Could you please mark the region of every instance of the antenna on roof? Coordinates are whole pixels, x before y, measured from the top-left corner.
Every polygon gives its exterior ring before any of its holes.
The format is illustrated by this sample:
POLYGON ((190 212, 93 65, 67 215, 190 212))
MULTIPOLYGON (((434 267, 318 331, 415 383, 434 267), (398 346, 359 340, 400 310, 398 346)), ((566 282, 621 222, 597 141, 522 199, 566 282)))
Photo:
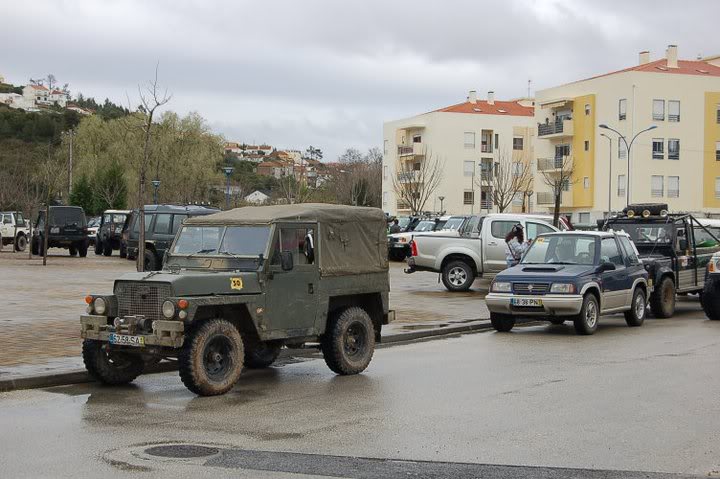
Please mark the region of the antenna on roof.
POLYGON ((528 81, 527 96, 527 98, 531 98, 531 85, 532 81, 529 77, 528 81))

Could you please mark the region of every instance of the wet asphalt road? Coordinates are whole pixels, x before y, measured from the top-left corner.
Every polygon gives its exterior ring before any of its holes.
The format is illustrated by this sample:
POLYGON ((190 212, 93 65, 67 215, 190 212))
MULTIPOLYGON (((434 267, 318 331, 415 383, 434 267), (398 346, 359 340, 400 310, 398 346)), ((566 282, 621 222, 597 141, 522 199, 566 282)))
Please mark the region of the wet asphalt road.
POLYGON ((379 349, 365 374, 340 378, 329 371, 322 360, 306 358, 279 367, 246 373, 232 392, 219 398, 197 398, 187 391, 174 373, 141 377, 133 386, 112 389, 91 384, 0 394, 0 477, 199 477, 304 477, 313 476, 367 478, 384 477, 598 477, 668 477, 658 472, 704 475, 720 472, 720 322, 706 321, 694 299, 680 304, 681 313, 669 320, 648 320, 642 328, 627 328, 621 317, 605 318, 595 336, 576 337, 571 325, 522 327, 507 335, 490 332, 379 349), (151 456, 144 452, 147 447, 170 442, 216 445, 217 455, 181 460, 151 456), (652 471, 649 475, 621 471, 652 471))

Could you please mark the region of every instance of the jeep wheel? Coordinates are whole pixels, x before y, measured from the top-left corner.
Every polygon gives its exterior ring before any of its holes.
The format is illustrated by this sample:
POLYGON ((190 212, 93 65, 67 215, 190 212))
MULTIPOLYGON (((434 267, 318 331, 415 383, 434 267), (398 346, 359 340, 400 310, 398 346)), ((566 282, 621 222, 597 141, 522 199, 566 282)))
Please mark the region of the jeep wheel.
POLYGON ((365 310, 359 307, 349 307, 333 315, 328 322, 327 328, 321 342, 321 346, 325 362, 331 370, 340 375, 348 375, 360 373, 367 368, 373 356, 375 345, 375 337, 373 324, 371 318, 365 310))
POLYGON ((92 377, 105 384, 112 385, 117 385, 130 383, 143 372, 144 362, 140 356, 119 352, 107 350, 107 344, 100 341, 85 339, 82 346, 82 351, 83 361, 88 372, 92 377))
POLYGON ((146 250, 144 254, 144 271, 155 271, 157 268, 157 260, 154 252, 150 250, 146 250))
POLYGON ((705 283, 702 295, 702 307, 707 317, 711 320, 720 320, 720 278, 716 275, 710 275, 705 283))
POLYGON ((78 247, 79 256, 81 257, 85 257, 87 256, 88 248, 89 246, 88 241, 84 241, 79 244, 78 247))
POLYGON ((37 256, 39 255, 39 242, 37 239, 33 239, 32 241, 31 239, 31 254, 37 256))
POLYGON ((660 281, 650 298, 651 311, 656 318, 669 318, 674 314, 675 306, 675 287, 674 283, 670 277, 664 276, 660 281))
POLYGON ((73 245, 72 244, 69 248, 69 255, 72 256, 76 256, 77 254, 77 248, 73 245))
POLYGON ((442 281, 444 285, 449 291, 454 292, 468 291, 474 281, 474 274, 472 268, 466 262, 457 260, 455 261, 451 261, 442 269, 442 281))
POLYGON ((15 251, 20 252, 26 251, 25 250, 27 246, 27 240, 26 235, 22 234, 17 237, 15 244, 15 251))
POLYGON ((636 288, 633 294, 631 309, 625 312, 624 314, 627 325, 631 327, 638 327, 642 325, 644 321, 646 312, 646 300, 645 291, 640 288, 636 288))
POLYGON ((242 372, 244 355, 243 340, 237 328, 228 321, 221 319, 214 319, 203 322, 188 332, 178 358, 180 378, 186 387, 191 391, 202 396, 209 396, 223 394, 230 390, 238 380, 242 372))
POLYGON ((252 341, 244 339, 244 363, 247 368, 256 369, 266 368, 273 364, 279 355, 281 348, 281 343, 272 341, 252 341))
POLYGON ((491 323, 494 329, 499 332, 510 332, 513 328, 515 324, 515 318, 511 315, 491 312, 490 315, 491 323))
POLYGON ((593 294, 589 293, 585 295, 580 313, 574 320, 574 326, 577 334, 584 335, 591 335, 597 330, 599 315, 599 306, 596 298, 593 294))
POLYGON ((105 241, 107 242, 104 242, 102 246, 103 246, 102 251, 103 255, 107 257, 111 256, 113 251, 112 244, 110 241, 105 241))
POLYGON ((97 255, 101 255, 103 251, 102 246, 103 248, 102 241, 98 238, 96 238, 94 246, 94 253, 97 255))

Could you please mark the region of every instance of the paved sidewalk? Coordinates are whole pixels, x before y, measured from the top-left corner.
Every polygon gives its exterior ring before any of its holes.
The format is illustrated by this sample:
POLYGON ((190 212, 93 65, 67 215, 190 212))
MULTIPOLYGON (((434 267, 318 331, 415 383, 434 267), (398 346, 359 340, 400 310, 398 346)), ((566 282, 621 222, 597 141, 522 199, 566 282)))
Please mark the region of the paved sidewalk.
MULTIPOLYGON (((47 266, 43 267, 41 259, 28 260, 26 253, 0 252, 0 294, 3 299, 0 311, 0 338, 4 339, 0 352, 0 382, 50 375, 82 372, 83 366, 80 356, 79 317, 85 307, 83 299, 86 294, 111 291, 114 278, 134 270, 134 263, 115 256, 109 257, 97 256, 90 252, 87 258, 72 258, 62 250, 52 250, 47 266)), ((450 294, 438 281, 437 275, 429 273, 404 274, 402 263, 391 263, 390 274, 392 291, 390 297, 391 308, 396 310, 396 321, 383 329, 383 337, 386 342, 410 339, 486 327, 489 316, 483 299, 488 282, 478 280, 472 292, 450 294)))

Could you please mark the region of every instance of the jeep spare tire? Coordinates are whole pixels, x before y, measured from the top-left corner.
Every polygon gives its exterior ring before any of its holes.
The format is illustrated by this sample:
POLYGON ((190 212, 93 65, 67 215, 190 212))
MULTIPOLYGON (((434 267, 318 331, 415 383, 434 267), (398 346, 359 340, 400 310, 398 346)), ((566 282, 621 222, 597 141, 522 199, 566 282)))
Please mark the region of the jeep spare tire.
POLYGON ((349 307, 332 314, 329 320, 321 342, 321 346, 325 362, 331 370, 340 375, 348 375, 360 373, 366 369, 372 358, 375 347, 375 332, 371 318, 365 310, 359 307, 349 307))
POLYGON ((238 380, 242 372, 244 361, 244 348, 242 338, 237 328, 227 320, 221 319, 214 319, 201 322, 188 332, 178 358, 180 377, 185 386, 191 391, 202 396, 220 395, 230 390, 238 380))
POLYGON ((466 262, 458 260, 450 261, 443 267, 441 274, 442 282, 447 289, 452 292, 460 292, 469 290, 474 281, 474 273, 471 267, 466 262))
POLYGON ((281 343, 273 341, 256 341, 246 340, 244 338, 244 356, 245 366, 252 369, 259 369, 268 367, 273 364, 279 355, 281 350, 281 343))

